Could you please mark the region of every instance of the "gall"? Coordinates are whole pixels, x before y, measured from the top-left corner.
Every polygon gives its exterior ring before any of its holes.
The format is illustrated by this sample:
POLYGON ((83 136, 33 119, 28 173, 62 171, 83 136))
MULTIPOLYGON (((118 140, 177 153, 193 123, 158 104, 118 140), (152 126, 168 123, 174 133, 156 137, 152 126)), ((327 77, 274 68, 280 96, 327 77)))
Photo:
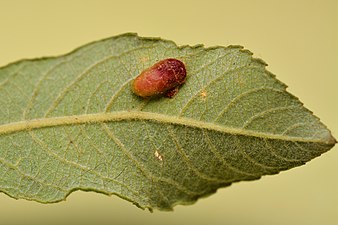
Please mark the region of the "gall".
POLYGON ((153 97, 157 96, 164 95, 171 98, 178 92, 178 88, 185 82, 186 78, 186 71, 184 63, 179 60, 173 58, 169 58, 160 61, 148 68, 143 71, 140 75, 136 77, 132 83, 132 89, 135 94, 141 97, 153 97))

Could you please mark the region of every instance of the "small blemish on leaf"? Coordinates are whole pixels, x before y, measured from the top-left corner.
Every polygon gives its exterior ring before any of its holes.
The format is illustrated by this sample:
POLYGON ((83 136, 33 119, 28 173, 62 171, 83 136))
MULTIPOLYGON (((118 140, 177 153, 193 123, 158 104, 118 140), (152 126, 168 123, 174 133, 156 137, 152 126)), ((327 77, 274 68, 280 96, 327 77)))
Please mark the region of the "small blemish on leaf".
POLYGON ((148 61, 149 61, 149 57, 141 57, 140 60, 143 64, 144 63, 148 61))
POLYGON ((200 94, 201 98, 204 99, 207 97, 207 93, 204 89, 200 94))
POLYGON ((163 160, 163 158, 157 150, 154 152, 155 157, 160 161, 162 162, 163 160))

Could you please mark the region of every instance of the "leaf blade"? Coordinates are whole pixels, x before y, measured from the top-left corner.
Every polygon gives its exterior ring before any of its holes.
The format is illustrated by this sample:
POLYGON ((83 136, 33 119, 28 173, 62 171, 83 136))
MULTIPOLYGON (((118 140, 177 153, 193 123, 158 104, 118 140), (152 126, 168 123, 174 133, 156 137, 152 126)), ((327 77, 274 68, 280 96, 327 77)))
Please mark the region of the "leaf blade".
POLYGON ((175 204, 195 202, 199 197, 214 193, 219 187, 228 186, 233 182, 256 179, 266 174, 274 174, 286 169, 301 165, 333 147, 336 142, 327 128, 302 105, 297 98, 286 92, 286 86, 265 69, 266 63, 252 58, 252 54, 239 46, 219 47, 205 49, 201 46, 189 46, 177 47, 173 42, 156 39, 139 38, 135 35, 126 34, 90 44, 62 57, 19 62, 0 69, 0 91, 2 104, 8 108, 0 110, 0 171, 3 176, 0 182, 0 190, 15 198, 23 198, 44 202, 56 202, 64 199, 75 190, 91 190, 107 194, 115 194, 143 208, 171 209, 175 204), (187 82, 173 99, 144 100, 133 95, 130 89, 130 81, 142 71, 157 61, 169 57, 175 57, 185 62, 187 69, 187 82))

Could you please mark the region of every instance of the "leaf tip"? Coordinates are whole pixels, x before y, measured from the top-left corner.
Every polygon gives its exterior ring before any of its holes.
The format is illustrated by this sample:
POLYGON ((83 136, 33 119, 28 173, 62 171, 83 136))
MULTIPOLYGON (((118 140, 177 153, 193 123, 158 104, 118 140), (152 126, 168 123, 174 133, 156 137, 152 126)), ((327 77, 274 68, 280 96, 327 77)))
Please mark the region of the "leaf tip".
POLYGON ((324 135, 323 133, 322 139, 324 143, 330 146, 334 147, 336 144, 337 143, 338 143, 336 139, 333 136, 329 130, 327 130, 327 133, 326 131, 324 135))
POLYGON ((334 139, 336 138, 331 135, 329 139, 329 144, 332 144, 333 146, 338 143, 336 139, 334 139))

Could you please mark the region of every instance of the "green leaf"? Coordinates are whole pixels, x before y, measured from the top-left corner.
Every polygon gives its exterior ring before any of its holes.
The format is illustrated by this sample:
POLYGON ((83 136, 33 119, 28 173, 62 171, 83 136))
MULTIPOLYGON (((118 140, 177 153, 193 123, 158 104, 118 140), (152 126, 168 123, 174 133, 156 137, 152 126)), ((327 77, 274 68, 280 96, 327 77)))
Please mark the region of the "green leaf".
POLYGON ((124 34, 84 46, 65 56, 20 61, 0 68, 0 191, 12 197, 48 203, 64 200, 74 190, 87 190, 117 195, 132 202, 142 208, 168 210, 177 204, 191 204, 200 197, 209 195, 221 187, 227 186, 234 182, 258 179, 263 175, 272 174, 301 165, 329 150, 337 143, 326 127, 295 97, 286 91, 286 86, 265 69, 266 65, 262 60, 253 59, 251 53, 239 46, 205 48, 201 45, 177 47, 174 42, 151 38, 141 38, 133 34, 124 34), (158 61, 170 57, 180 59, 186 64, 187 80, 174 98, 143 99, 134 95, 131 90, 131 81, 142 71, 158 61))

